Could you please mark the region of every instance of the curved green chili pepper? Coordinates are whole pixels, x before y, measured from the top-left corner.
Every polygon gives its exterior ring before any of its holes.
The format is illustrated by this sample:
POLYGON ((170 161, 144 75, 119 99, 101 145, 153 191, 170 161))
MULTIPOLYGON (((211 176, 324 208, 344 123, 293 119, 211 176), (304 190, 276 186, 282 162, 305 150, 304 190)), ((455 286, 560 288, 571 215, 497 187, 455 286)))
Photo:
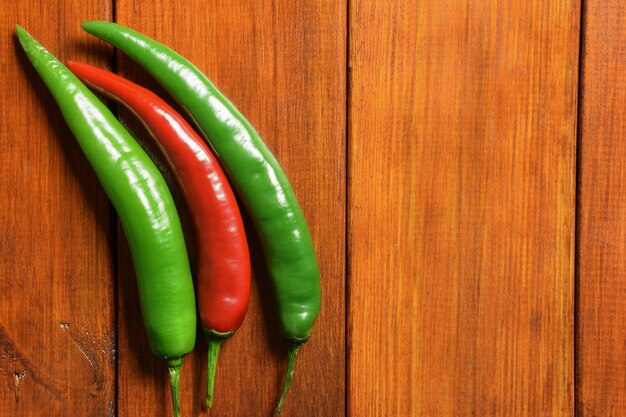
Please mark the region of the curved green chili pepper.
POLYGON ((104 105, 58 60, 18 25, 16 29, 21 44, 28 57, 56 100, 65 119, 98 177, 105 191, 115 207, 127 237, 134 263, 144 321, 151 348, 155 354, 167 360, 169 368, 175 415, 179 416, 178 397, 178 380, 184 355, 193 350, 196 332, 196 316, 194 290, 181 226, 171 194, 160 172, 144 151, 104 105))
POLYGON ((198 68, 171 49, 135 31, 114 23, 94 21, 82 24, 84 30, 110 43, 121 50, 149 71, 190 114, 216 152, 238 193, 249 211, 261 239, 269 270, 274 286, 282 332, 290 342, 289 364, 283 392, 276 412, 281 410, 290 384, 297 350, 308 339, 312 325, 319 313, 321 296, 319 271, 312 241, 304 216, 289 181, 277 161, 251 125, 234 106, 207 78, 198 68))

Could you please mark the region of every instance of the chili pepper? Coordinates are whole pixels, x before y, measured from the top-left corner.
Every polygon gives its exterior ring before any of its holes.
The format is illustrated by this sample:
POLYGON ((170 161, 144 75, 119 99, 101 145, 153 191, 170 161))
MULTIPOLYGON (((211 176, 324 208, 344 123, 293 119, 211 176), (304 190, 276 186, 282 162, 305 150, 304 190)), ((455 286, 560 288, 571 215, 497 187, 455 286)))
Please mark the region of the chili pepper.
POLYGON ((215 151, 232 183, 250 213, 261 241, 274 288, 282 333, 289 340, 289 361, 283 390, 276 412, 280 411, 284 403, 293 375, 296 353, 309 337, 311 328, 319 312, 321 295, 319 272, 312 240, 303 214, 291 185, 281 167, 255 130, 236 108, 211 82, 202 72, 187 60, 168 47, 124 26, 108 22, 93 21, 82 24, 84 30, 114 45, 150 72, 189 113, 215 151))
POLYGON ((241 324, 247 311, 250 287, 250 259, 243 224, 234 194, 217 160, 204 142, 184 119, 162 99, 152 92, 113 73, 80 62, 68 62, 67 66, 86 84, 127 107, 143 122, 167 158, 185 195, 192 216, 194 220, 198 243, 199 263, 196 278, 197 300, 200 318, 208 345, 207 393, 204 407, 210 408, 212 403, 214 380, 217 359, 222 342, 234 334, 241 324))
POLYGON ((21 27, 17 25, 16 30, 23 49, 57 102, 65 119, 94 170, 106 193, 115 207, 128 240, 135 268, 143 317, 151 348, 155 354, 167 360, 175 416, 179 416, 178 384, 184 356, 194 348, 196 329, 196 318, 194 289, 181 226, 173 200, 166 184, 158 169, 139 145, 115 118, 103 103, 58 60, 21 27))

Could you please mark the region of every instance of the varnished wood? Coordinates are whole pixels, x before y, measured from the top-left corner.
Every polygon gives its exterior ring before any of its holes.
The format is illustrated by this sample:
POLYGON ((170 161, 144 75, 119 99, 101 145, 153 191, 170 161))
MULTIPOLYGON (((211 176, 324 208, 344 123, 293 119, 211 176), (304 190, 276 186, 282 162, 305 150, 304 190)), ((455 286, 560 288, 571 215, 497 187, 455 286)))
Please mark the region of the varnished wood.
POLYGON ((626 25, 626 3, 614 0, 608 1, 588 0, 586 5, 583 21, 584 38, 582 52, 583 68, 581 81, 579 166, 578 271, 577 416, 626 416, 626 175, 626 25))
POLYGON ((350 4, 349 234, 349 335, 348 408, 349 416, 573 416, 574 344, 573 338, 576 108, 578 63, 579 1, 396 1, 353 0, 350 4))
POLYGON ((14 37, 14 26, 19 23, 60 59, 80 59, 106 67, 112 55, 110 48, 87 41, 80 28, 80 22, 89 19, 111 19, 110 1, 80 1, 80 9, 71 1, 49 2, 22 0, 15 2, 3 2, 0 8, 0 124, 0 222, 2 229, 0 240, 0 416, 113 416, 115 412, 115 368, 114 364, 115 336, 114 259, 112 210, 92 170, 62 118, 60 111, 14 37))
MULTIPOLYGON (((294 187, 309 223, 319 258, 323 282, 323 308, 310 340, 299 355, 294 383, 283 413, 289 416, 344 416, 345 338, 344 334, 345 184, 346 5, 335 1, 275 2, 190 1, 184 4, 171 0, 158 0, 145 7, 139 1, 117 0, 117 22, 134 28, 171 46, 202 69, 252 122, 284 168, 294 187)), ((213 416, 257 416, 270 415, 279 395, 286 364, 286 345, 280 336, 272 308, 271 288, 264 271, 258 240, 251 235, 254 273, 250 310, 242 328, 222 349, 217 376, 213 416)), ((151 356, 140 324, 132 321, 138 314, 128 253, 124 249, 121 254, 120 299, 119 412, 124 416, 164 415, 170 412, 169 396, 163 364, 151 356)), ((182 378, 182 407, 184 416, 202 415, 199 409, 204 393, 206 343, 199 338, 195 352, 187 361, 182 378)), ((153 87, 154 83, 144 72, 120 55, 119 71, 134 81, 153 87)), ((146 133, 131 122, 139 137, 146 133)), ((122 113, 123 120, 130 121, 130 114, 122 113)))
MULTIPOLYGON (((0 221, 4 228, 0 239, 0 416, 122 416, 171 415, 165 367, 149 350, 140 316, 132 265, 114 213, 52 99, 12 36, 18 22, 60 58, 85 60, 105 68, 115 64, 120 73, 163 94, 146 73, 79 29, 80 22, 90 19, 116 19, 174 47, 205 71, 255 125, 290 176, 310 223, 322 267, 324 298, 322 315, 300 357, 285 416, 574 416, 618 416, 626 407, 626 295, 623 277, 626 261, 623 190, 626 179, 623 112, 626 95, 623 85, 626 6, 615 0, 585 2, 579 137, 577 364, 574 378, 574 237, 575 159, 580 1, 350 1, 350 29, 346 25, 347 2, 130 1, 118 0, 115 14, 110 1, 19 1, 0 7, 0 221), (346 257, 349 265, 348 326, 344 293, 346 257), (345 246, 346 184, 348 188, 348 255, 345 246), (350 74, 346 73, 346 35, 350 31, 350 74), (350 101, 346 110, 346 84, 348 77, 350 101), (351 135, 346 144, 346 121, 351 135)), ((207 415, 199 409, 204 390, 205 345, 202 339, 186 364, 181 386, 184 415, 269 416, 280 391, 286 354, 272 311, 272 298, 256 237, 251 236, 255 275, 250 313, 239 333, 224 346, 217 374, 215 409, 207 415)), ((148 148, 151 140, 127 112, 119 115, 148 148)))

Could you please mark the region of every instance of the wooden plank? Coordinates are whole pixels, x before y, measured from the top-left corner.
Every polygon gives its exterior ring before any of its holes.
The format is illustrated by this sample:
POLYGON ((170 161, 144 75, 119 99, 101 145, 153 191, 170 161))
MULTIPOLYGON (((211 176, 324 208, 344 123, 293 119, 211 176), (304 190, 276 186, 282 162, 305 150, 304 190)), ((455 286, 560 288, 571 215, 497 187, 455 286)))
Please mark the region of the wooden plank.
POLYGON ((111 49, 87 40, 81 33, 80 22, 89 19, 111 19, 111 1, 82 1, 79 11, 73 1, 47 2, 24 0, 17 2, 4 2, 0 10, 0 62, 3 69, 0 76, 0 187, 2 191, 0 249, 0 416, 113 416, 115 412, 115 344, 114 249, 114 214, 92 170, 62 118, 60 111, 14 37, 15 23, 21 24, 61 59, 80 59, 106 66, 112 56, 111 49))
MULTIPOLYGON (((117 20, 171 46, 200 67, 253 123, 285 169, 295 189, 311 227, 322 271, 324 300, 323 310, 310 341, 299 354, 295 381, 283 414, 291 416, 336 416, 344 414, 345 335, 344 331, 345 189, 346 12, 344 3, 331 1, 273 2, 189 1, 183 6, 173 0, 158 0, 143 8, 141 1, 117 0, 117 20)), ((271 292, 256 239, 251 238, 254 276, 250 309, 242 329, 223 347, 218 370, 213 414, 223 416, 246 416, 269 415, 276 403, 286 365, 286 346, 280 337, 272 309, 271 292)), ((167 415, 170 409, 164 366, 150 354, 141 324, 134 321, 138 314, 133 278, 127 252, 123 250, 121 257, 120 297, 119 412, 124 416, 167 415)), ((193 355, 187 360, 181 382, 183 415, 199 415, 204 389, 205 343, 200 339, 193 355)), ((154 88, 154 82, 127 59, 120 56, 120 72, 137 82, 154 88)), ((146 143, 151 141, 127 113, 121 115, 146 143)))
POLYGON ((617 416, 626 414, 626 281, 626 251, 623 246, 626 239, 626 121, 626 28, 623 23, 626 18, 626 4, 616 0, 606 1, 588 0, 583 18, 583 67, 581 83, 579 158, 578 232, 577 351, 577 416, 617 416))
POLYGON ((348 415, 355 416, 573 416, 573 279, 576 116, 579 19, 579 3, 535 0, 513 2, 397 1, 354 0, 350 2, 350 104, 348 169, 349 175, 349 304, 348 415))

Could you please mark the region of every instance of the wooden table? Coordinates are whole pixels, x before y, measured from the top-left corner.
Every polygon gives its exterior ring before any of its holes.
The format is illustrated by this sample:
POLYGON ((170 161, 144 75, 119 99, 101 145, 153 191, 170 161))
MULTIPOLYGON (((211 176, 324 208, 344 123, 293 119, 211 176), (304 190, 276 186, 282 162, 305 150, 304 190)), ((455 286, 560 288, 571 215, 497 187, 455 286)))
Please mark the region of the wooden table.
MULTIPOLYGON (((127 58, 81 31, 80 22, 96 18, 126 24, 175 48, 207 73, 255 125, 289 175, 310 224, 322 271, 324 302, 312 339, 302 351, 284 416, 511 416, 626 416, 626 3, 617 0, 337 1, 13 0, 0 7, 0 225, 0 416, 169 416, 171 412, 164 365, 149 352, 139 312, 134 276, 125 239, 113 210, 52 99, 14 39, 14 24, 20 23, 62 60, 81 60, 110 69, 164 94, 151 78, 127 58)), ((258 241, 250 229, 254 274, 250 311, 240 332, 224 346, 220 359, 213 416, 269 416, 278 396, 286 361, 286 346, 280 339, 258 241)), ((182 387, 183 416, 204 415, 200 408, 204 388, 205 344, 200 338, 184 369, 182 387)), ((127 111, 115 110, 126 126, 159 158, 145 131, 127 111)), ((166 172, 178 201, 181 195, 166 172)))

